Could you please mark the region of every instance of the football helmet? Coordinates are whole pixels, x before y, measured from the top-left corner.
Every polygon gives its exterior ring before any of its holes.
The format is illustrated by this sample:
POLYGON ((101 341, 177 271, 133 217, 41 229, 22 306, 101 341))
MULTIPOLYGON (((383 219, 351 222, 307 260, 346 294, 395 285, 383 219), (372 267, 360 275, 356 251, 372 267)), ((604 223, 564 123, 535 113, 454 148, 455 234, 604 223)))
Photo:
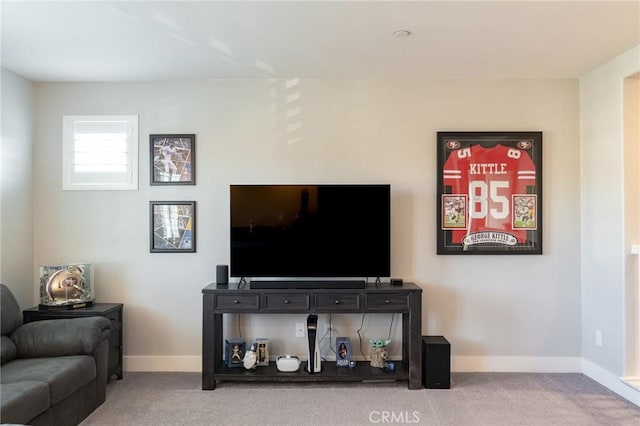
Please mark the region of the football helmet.
POLYGON ((45 290, 50 300, 54 303, 59 304, 69 302, 85 300, 87 293, 85 289, 84 267, 77 265, 70 265, 62 269, 60 269, 50 276, 46 283, 45 290))

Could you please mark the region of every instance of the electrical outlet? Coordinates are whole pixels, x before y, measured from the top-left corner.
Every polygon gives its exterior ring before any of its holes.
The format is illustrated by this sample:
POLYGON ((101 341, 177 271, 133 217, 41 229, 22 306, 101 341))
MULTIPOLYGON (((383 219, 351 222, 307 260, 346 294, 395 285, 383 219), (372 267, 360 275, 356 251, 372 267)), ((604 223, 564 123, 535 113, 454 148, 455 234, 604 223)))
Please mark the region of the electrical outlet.
POLYGON ((304 327, 304 323, 296 323, 295 326, 295 333, 296 337, 304 337, 305 335, 304 327))
POLYGON ((602 335, 601 331, 597 330, 595 332, 595 344, 598 346, 602 346, 602 335))

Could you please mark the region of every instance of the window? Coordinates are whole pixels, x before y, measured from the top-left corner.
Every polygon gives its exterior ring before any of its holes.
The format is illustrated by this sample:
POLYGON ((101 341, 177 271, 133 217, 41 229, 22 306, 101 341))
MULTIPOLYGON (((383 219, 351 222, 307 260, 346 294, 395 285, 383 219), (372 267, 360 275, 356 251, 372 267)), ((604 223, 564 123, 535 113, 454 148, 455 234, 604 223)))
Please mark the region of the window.
POLYGON ((138 190, 138 116, 63 116, 63 190, 138 190))

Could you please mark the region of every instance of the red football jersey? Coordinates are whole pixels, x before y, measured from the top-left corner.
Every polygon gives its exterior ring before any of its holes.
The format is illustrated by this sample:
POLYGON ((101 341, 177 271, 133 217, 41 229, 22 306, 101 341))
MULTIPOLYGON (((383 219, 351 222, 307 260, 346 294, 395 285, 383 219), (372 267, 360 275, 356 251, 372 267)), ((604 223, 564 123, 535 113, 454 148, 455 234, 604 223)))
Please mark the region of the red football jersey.
POLYGON ((443 170, 443 185, 451 187, 451 194, 467 195, 468 199, 468 221, 465 229, 452 230, 452 242, 468 245, 480 242, 492 242, 500 244, 513 245, 527 242, 526 230, 514 229, 512 220, 513 204, 513 194, 527 194, 527 187, 536 185, 536 168, 527 151, 516 148, 499 145, 489 148, 479 145, 473 145, 452 151, 446 161, 443 170), (492 234, 478 234, 488 232, 492 234))

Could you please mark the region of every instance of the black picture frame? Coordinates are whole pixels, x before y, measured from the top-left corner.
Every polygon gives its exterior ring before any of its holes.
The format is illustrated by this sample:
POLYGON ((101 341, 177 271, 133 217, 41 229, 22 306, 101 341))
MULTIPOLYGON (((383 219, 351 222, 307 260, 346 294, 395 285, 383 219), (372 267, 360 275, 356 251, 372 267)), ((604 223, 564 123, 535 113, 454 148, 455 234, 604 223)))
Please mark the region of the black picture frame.
POLYGON ((542 131, 501 131, 487 132, 443 131, 437 133, 437 251, 438 255, 455 254, 463 255, 484 254, 543 254, 542 202, 542 131))
POLYGON ((196 252, 196 201, 150 201, 150 253, 192 253, 196 252))
POLYGON ((150 185, 195 185, 195 164, 196 153, 195 134, 150 134, 150 185))

